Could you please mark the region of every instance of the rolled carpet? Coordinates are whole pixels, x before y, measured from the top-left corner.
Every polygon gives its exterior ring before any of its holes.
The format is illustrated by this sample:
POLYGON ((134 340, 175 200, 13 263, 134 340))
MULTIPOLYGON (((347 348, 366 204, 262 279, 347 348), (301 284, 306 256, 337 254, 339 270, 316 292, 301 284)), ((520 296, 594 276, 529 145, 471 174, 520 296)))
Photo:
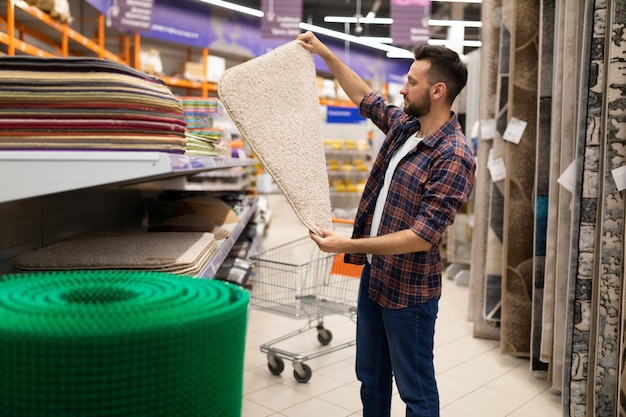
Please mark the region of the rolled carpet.
POLYGON ((239 416, 241 412, 243 367, 248 296, 245 290, 223 282, 155 272, 111 271, 74 271, 7 275, 0 278, 0 416, 90 417, 95 416, 156 417, 239 416))

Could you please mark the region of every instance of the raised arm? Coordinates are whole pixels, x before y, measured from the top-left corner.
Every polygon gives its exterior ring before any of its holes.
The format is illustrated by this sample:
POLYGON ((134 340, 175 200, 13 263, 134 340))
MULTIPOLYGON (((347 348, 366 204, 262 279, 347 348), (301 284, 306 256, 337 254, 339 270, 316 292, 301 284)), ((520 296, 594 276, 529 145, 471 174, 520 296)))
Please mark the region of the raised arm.
POLYGON ((371 91, 371 88, 351 69, 344 63, 324 44, 311 32, 307 32, 299 35, 297 39, 301 45, 312 53, 319 55, 325 62, 330 70, 352 102, 358 106, 366 95, 371 91))

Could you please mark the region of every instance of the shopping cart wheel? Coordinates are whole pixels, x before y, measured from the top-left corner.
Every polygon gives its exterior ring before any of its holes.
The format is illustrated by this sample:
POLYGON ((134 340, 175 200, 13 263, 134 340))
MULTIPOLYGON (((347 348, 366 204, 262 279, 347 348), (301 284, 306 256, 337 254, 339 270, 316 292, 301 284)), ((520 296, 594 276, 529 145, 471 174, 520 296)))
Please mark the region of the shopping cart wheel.
POLYGON ((268 355, 268 368, 270 372, 274 375, 280 375, 283 371, 285 367, 284 362, 281 358, 272 355, 268 355))
POLYGON ((312 369, 306 364, 298 362, 294 362, 294 368, 293 375, 296 381, 300 383, 304 383, 308 382, 311 378, 312 374, 312 369))
POLYGON ((332 340, 332 335, 331 331, 328 330, 323 328, 319 329, 318 327, 318 333, 317 338, 320 344, 324 346, 328 345, 332 340))

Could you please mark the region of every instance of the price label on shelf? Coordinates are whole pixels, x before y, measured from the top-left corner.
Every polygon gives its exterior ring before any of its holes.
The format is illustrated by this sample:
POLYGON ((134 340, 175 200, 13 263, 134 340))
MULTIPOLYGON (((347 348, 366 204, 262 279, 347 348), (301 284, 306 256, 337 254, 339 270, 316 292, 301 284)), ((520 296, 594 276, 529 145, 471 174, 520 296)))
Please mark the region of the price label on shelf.
POLYGON ((575 193, 576 179, 576 160, 573 160, 559 178, 556 181, 571 193, 575 193))
POLYGON ((499 158, 500 159, 495 160, 493 164, 489 168, 491 176, 493 182, 497 182, 505 179, 506 175, 506 170, 505 165, 503 159, 499 158))
POLYGON ((527 125, 527 122, 520 120, 516 118, 512 117, 503 135, 503 139, 516 144, 519 144, 522 136, 527 125))
POLYGON ((611 171, 618 191, 622 191, 622 190, 626 189, 626 165, 616 168, 611 171))
POLYGON ((485 119, 481 121, 481 139, 484 140, 490 139, 494 138, 494 136, 496 128, 496 119, 492 118, 493 119, 485 119))

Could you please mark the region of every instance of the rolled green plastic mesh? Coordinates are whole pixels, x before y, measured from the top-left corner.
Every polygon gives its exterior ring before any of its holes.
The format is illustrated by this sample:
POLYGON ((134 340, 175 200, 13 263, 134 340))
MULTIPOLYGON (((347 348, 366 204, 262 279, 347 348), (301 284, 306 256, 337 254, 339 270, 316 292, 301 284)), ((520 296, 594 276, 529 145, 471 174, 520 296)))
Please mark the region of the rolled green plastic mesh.
POLYGON ((223 282, 162 273, 118 271, 77 271, 6 275, 0 278, 0 415, 15 417, 62 417, 148 416, 153 417, 240 416, 242 403, 243 363, 248 301, 248 291, 223 282))

